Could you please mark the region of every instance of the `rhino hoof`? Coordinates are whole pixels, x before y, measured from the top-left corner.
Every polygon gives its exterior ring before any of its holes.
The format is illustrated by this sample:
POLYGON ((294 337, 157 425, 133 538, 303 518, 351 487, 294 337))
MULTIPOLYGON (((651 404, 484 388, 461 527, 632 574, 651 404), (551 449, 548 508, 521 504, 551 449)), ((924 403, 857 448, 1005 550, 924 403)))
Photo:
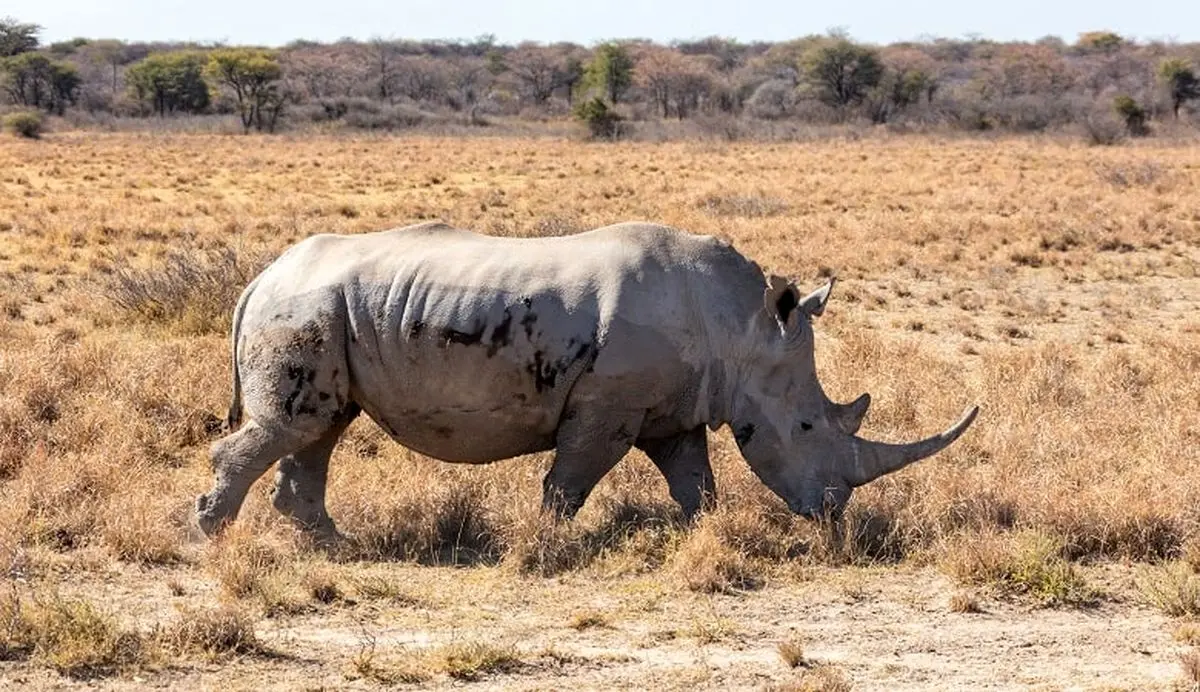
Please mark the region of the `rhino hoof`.
POLYGON ((196 519, 199 527, 206 537, 212 538, 222 530, 226 522, 221 518, 214 515, 211 510, 209 496, 202 494, 196 497, 196 519))

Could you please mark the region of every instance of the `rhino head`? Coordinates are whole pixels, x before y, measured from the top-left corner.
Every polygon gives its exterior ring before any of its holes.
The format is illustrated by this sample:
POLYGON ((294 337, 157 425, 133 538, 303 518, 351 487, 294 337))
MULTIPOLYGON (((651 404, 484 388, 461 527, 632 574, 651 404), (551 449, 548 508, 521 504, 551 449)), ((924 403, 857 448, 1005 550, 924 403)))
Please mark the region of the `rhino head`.
POLYGON ((731 424, 738 447, 756 475, 796 513, 809 518, 840 517, 853 489, 936 453, 951 444, 969 427, 979 410, 972 406, 958 423, 939 435, 908 444, 890 444, 863 439, 856 434, 871 402, 867 393, 848 405, 832 402, 825 394, 816 376, 812 319, 822 314, 834 282, 802 297, 794 285, 778 277, 771 277, 764 295, 764 310, 741 382, 740 393, 735 397, 731 424))

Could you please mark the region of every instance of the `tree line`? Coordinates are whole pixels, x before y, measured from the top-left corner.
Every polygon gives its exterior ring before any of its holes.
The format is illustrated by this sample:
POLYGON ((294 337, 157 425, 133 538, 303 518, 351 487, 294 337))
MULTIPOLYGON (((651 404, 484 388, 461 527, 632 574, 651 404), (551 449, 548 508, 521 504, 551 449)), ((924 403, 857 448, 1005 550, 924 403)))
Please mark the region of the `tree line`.
POLYGON ((38 26, 9 18, 0 20, 0 89, 8 104, 62 115, 74 111, 129 117, 162 117, 236 112, 245 129, 272 131, 284 123, 333 122, 360 128, 400 128, 450 116, 475 125, 498 118, 549 119, 574 116, 587 122, 595 135, 616 136, 627 121, 706 119, 824 123, 864 122, 984 130, 1036 131, 1075 123, 1121 127, 1129 135, 1148 134, 1152 121, 1196 121, 1200 87, 1196 74, 1200 45, 1133 41, 1111 31, 1087 32, 1071 43, 1052 36, 1033 42, 996 42, 981 38, 935 39, 878 46, 861 44, 839 30, 780 42, 743 42, 717 37, 661 44, 644 40, 607 41, 590 47, 569 43, 503 45, 490 36, 458 41, 342 40, 331 43, 297 41, 278 49, 216 45, 145 43, 83 38, 42 45, 38 26))

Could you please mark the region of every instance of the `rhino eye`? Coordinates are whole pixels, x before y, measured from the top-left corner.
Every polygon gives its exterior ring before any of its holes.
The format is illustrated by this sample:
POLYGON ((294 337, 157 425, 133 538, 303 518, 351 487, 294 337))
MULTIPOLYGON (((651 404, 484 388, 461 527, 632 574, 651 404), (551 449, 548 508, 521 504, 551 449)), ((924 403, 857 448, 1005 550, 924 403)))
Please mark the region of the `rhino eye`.
POLYGON ((812 429, 813 425, 811 423, 801 421, 800 426, 803 431, 807 431, 812 429))

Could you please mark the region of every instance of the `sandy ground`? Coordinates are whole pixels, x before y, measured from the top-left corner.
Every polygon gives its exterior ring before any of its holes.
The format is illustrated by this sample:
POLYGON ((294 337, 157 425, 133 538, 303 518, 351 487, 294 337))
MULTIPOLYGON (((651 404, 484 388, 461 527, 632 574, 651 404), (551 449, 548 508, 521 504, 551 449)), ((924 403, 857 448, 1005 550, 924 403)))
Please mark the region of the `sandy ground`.
MULTIPOLYGON (((1173 621, 1141 603, 1138 590, 1139 568, 1114 564, 1083 568, 1087 580, 1106 594, 1094 608, 1048 609, 1022 598, 977 592, 981 613, 955 613, 949 599, 961 590, 935 568, 805 568, 748 592, 702 596, 668 585, 657 575, 601 579, 580 575, 549 579, 518 576, 494 567, 447 568, 381 564, 351 566, 357 578, 375 577, 393 584, 401 598, 339 602, 299 614, 258 621, 257 633, 273 654, 207 662, 168 663, 158 670, 91 682, 73 682, 29 665, 0 664, 0 689, 137 688, 244 689, 374 689, 380 684, 358 676, 355 661, 367 657, 383 668, 426 646, 473 642, 515 647, 521 665, 468 682, 441 675, 413 687, 503 689, 768 689, 803 683, 823 668, 836 672, 858 690, 988 689, 1107 690, 1175 689, 1180 673, 1178 656, 1186 647, 1172 639, 1173 621), (781 642, 797 642, 803 646, 805 664, 792 670, 777 652, 781 642), (572 621, 584 614, 599 614, 604 624, 577 630, 572 621)), ((185 568, 140 569, 117 565, 106 572, 64 581, 64 593, 86 594, 138 623, 171 620, 177 608, 210 597, 211 584, 185 568)))

